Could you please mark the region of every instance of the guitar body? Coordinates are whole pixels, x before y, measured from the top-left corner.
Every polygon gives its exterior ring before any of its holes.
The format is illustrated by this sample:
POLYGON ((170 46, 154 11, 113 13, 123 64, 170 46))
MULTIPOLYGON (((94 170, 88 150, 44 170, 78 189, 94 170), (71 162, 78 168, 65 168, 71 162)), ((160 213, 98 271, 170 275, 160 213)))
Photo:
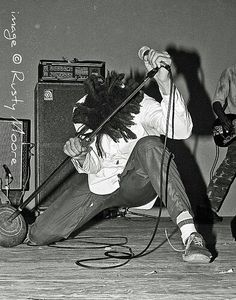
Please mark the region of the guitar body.
POLYGON ((230 145, 235 139, 236 141, 236 115, 234 114, 227 114, 228 117, 231 121, 232 125, 232 129, 228 132, 224 129, 218 117, 213 124, 213 136, 215 144, 220 147, 226 147, 230 145))

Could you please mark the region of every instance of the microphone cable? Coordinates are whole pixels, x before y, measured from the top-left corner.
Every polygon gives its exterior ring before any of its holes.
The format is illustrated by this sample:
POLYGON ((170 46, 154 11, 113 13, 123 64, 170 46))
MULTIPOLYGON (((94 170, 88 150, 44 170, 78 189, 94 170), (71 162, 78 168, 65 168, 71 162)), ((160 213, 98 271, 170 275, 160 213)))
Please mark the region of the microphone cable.
MULTIPOLYGON (((172 122, 172 139, 174 135, 174 113, 175 91, 176 88, 173 83, 173 78, 171 70, 169 68, 170 79, 171 83, 170 88, 170 93, 168 106, 166 123, 165 136, 163 145, 163 149, 161 161, 160 174, 160 195, 157 195, 156 199, 160 197, 160 203, 159 212, 156 221, 155 227, 149 242, 145 248, 139 253, 135 255, 130 247, 122 245, 124 247, 128 249, 130 253, 113 250, 109 250, 104 253, 105 257, 96 258, 80 259, 75 262, 77 266, 93 269, 108 269, 120 267, 128 263, 132 259, 141 257, 149 254, 153 252, 160 247, 160 245, 148 251, 148 250, 153 242, 155 236, 160 223, 160 219, 162 211, 163 203, 163 175, 164 161, 166 153, 168 136, 170 115, 172 102, 173 99, 172 122), (97 267, 96 266, 88 265, 87 262, 98 261, 109 259, 113 259, 125 259, 125 262, 117 265, 102 267, 101 266, 97 267)), ((165 198, 167 193, 166 193, 168 182, 168 172, 170 164, 172 157, 172 153, 170 153, 167 163, 166 181, 165 190, 165 198)))

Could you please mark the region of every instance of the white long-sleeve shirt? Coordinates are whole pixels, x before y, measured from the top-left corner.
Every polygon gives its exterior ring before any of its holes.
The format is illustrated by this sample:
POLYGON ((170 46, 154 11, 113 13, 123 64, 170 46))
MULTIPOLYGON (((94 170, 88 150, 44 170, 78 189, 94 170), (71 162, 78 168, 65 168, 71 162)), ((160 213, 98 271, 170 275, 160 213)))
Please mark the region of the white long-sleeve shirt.
MULTIPOLYGON (((116 143, 107 135, 103 135, 101 139, 101 146, 105 153, 104 157, 102 159, 98 154, 94 143, 91 144, 92 149, 86 156, 83 166, 80 166, 79 161, 72 159, 75 167, 79 173, 88 173, 88 183, 91 191, 97 194, 108 194, 119 188, 119 181, 118 174, 121 174, 124 169, 130 155, 137 141, 143 137, 150 135, 160 136, 161 135, 166 135, 166 122, 170 98, 169 95, 162 95, 162 100, 160 103, 145 94, 141 103, 140 112, 133 117, 134 124, 130 128, 136 135, 136 139, 131 139, 126 142, 122 138, 116 143)), ((192 120, 185 103, 177 88, 175 91, 174 118, 174 125, 172 128, 172 107, 170 113, 168 133, 167 136, 174 139, 186 139, 191 135, 192 127, 192 120), (172 135, 172 130, 174 127, 174 132, 172 135)), ((81 124, 75 124, 77 129, 81 124)))

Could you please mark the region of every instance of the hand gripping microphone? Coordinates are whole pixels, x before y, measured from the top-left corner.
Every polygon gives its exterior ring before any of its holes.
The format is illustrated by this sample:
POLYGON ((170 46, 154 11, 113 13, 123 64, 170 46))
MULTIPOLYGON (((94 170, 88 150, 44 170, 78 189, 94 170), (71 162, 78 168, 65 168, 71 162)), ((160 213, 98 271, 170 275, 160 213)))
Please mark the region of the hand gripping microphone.
MULTIPOLYGON (((139 49, 138 54, 138 55, 141 60, 145 60, 147 58, 145 58, 149 53, 151 49, 149 49, 151 48, 147 46, 143 46, 143 47, 139 49)), ((166 62, 160 62, 164 64, 161 67, 157 68, 155 68, 155 70, 159 70, 162 67, 166 68, 169 72, 171 70, 170 66, 165 63, 166 62)))
POLYGON ((141 60, 145 60, 145 56, 147 56, 149 54, 150 50, 151 49, 147 46, 143 46, 143 47, 139 49, 138 54, 138 55, 141 60))

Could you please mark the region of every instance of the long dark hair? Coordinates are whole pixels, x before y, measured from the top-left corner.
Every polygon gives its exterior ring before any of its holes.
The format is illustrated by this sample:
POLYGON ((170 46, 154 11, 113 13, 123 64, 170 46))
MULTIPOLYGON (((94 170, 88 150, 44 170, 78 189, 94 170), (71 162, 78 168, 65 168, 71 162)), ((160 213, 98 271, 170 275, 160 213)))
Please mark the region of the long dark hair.
MULTIPOLYGON (((73 123, 83 123, 88 129, 95 130, 133 91, 137 87, 138 83, 131 78, 124 80, 125 75, 123 73, 119 74, 114 71, 110 73, 108 72, 106 79, 99 75, 92 75, 84 82, 85 90, 87 95, 83 103, 78 103, 74 111, 73 118, 73 123)), ((120 110, 102 127, 97 136, 96 143, 99 155, 102 156, 102 153, 100 141, 103 134, 107 134, 116 142, 122 137, 125 141, 136 138, 136 135, 128 128, 134 124, 133 119, 135 114, 139 113, 140 107, 140 103, 143 98, 143 92, 138 92, 130 102, 129 102, 120 110)))

